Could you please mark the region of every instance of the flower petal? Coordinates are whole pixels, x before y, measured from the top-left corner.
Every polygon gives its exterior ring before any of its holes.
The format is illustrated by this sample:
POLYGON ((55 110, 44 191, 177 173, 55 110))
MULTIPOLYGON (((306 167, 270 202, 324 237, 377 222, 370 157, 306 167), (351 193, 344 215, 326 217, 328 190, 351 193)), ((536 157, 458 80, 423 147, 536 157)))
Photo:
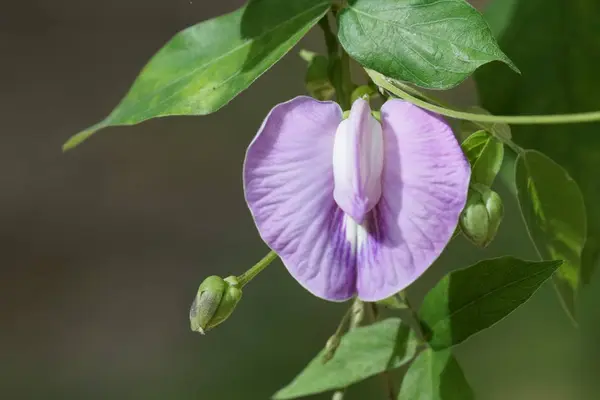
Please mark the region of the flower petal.
POLYGON ((333 153, 334 189, 334 198, 342 210, 360 224, 364 221, 366 215, 379 201, 381 194, 381 178, 384 154, 382 129, 380 123, 372 116, 368 101, 360 98, 353 103, 349 118, 340 123, 335 136, 333 153))
POLYGON ((309 97, 302 96, 278 105, 272 109, 248 149, 244 166, 244 183, 246 200, 262 238, 278 254, 289 271, 299 283, 316 296, 329 300, 342 301, 352 297, 356 292, 356 258, 345 235, 343 211, 338 207, 333 198, 333 174, 332 157, 335 132, 342 119, 342 111, 336 103, 317 101, 309 97))
POLYGON ((371 217, 368 242, 359 253, 357 263, 357 291, 361 299, 371 301, 383 299, 405 288, 420 276, 436 259, 450 240, 466 201, 470 175, 470 167, 449 125, 439 117, 401 100, 390 100, 383 105, 381 112, 385 151, 382 185, 382 196, 371 217))

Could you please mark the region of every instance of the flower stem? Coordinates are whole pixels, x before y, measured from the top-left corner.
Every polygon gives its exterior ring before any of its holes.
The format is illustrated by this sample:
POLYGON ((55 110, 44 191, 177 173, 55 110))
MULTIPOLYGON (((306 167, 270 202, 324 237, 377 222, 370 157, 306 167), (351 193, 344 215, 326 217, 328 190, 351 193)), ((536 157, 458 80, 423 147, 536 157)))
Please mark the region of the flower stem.
POLYGON ((248 283, 255 277, 273 261, 278 257, 274 251, 270 251, 267 255, 247 271, 241 275, 237 277, 240 289, 244 287, 248 283))
POLYGON ((326 351, 322 359, 322 363, 324 364, 331 360, 335 354, 341 342, 341 338, 343 337, 346 325, 347 325, 353 312, 353 307, 349 307, 343 317, 338 326, 335 332, 328 340, 326 346, 326 351))
POLYGON ((365 309, 364 302, 358 298, 356 298, 353 303, 351 307, 350 329, 354 329, 362 325, 362 324, 365 319, 365 309))

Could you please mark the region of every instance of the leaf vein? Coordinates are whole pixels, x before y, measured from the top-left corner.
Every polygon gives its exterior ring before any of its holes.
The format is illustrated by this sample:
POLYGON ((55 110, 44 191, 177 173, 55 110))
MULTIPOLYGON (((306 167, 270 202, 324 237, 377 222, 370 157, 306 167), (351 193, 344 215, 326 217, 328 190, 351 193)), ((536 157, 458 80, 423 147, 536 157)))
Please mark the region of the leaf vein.
POLYGON ((534 278, 539 275, 546 273, 550 269, 556 269, 557 262, 551 262, 547 267, 543 269, 516 281, 512 281, 508 283, 495 288, 488 292, 471 300, 449 314, 444 318, 440 319, 433 323, 432 328, 434 327, 444 320, 451 319, 455 315, 463 311, 465 308, 470 307, 475 303, 480 301, 485 298, 503 289, 516 285, 529 279, 534 278))

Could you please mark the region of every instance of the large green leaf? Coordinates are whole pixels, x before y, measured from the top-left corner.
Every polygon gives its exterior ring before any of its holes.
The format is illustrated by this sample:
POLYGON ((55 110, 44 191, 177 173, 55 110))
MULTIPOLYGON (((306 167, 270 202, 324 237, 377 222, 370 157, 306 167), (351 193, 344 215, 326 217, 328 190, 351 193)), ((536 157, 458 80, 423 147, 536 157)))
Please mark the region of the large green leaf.
POLYGON ((340 389, 384 371, 399 367, 410 361, 414 356, 416 350, 417 342, 411 330, 397 318, 390 318, 372 325, 356 328, 345 335, 333 358, 326 363, 323 363, 324 350, 320 352, 298 376, 287 386, 274 395, 274 399, 290 399, 305 396, 330 390, 340 389))
POLYGON ((450 350, 435 351, 431 349, 426 349, 419 355, 411 365, 403 380, 398 400, 469 400, 474 399, 474 394, 466 379, 460 366, 450 350))
POLYGON ((552 275, 562 262, 558 261, 533 262, 520 260, 512 257, 504 257, 481 261, 469 267, 449 273, 427 294, 419 311, 420 318, 423 323, 424 333, 430 345, 435 349, 445 349, 462 342, 474 334, 495 324, 529 299, 538 288, 552 275))
POLYGON ((517 160, 515 179, 520 207, 530 235, 542 259, 549 260, 561 259, 565 261, 553 278, 560 296, 568 312, 575 318, 575 303, 580 283, 580 275, 581 253, 584 246, 586 234, 586 220, 585 207, 581 193, 576 183, 561 166, 539 152, 530 150, 520 155, 517 160))
POLYGON ((350 0, 347 7, 340 12, 338 37, 341 43, 350 55, 363 65, 394 79, 411 82, 421 87, 436 89, 446 89, 457 85, 469 76, 478 67, 486 63, 497 60, 502 61, 516 70, 515 66, 500 50, 485 20, 473 7, 463 0, 350 0))
POLYGON ((490 187, 499 171, 502 165, 504 153, 504 145, 485 131, 479 131, 474 133, 464 140, 461 146, 470 163, 472 168, 471 183, 478 183, 490 187))
MULTIPOLYGON (((515 76, 491 65, 481 69, 475 76, 484 107, 497 114, 551 114, 600 110, 600 75, 597 67, 600 61, 600 3, 596 0, 494 0, 486 14, 498 33, 501 46, 523 71, 522 76, 515 76)), ((600 263, 600 202, 600 180, 597 173, 600 169, 600 123, 587 124, 546 126, 527 125, 514 125, 513 130, 516 141, 523 146, 540 150, 566 169, 580 187, 587 207, 588 233, 582 257, 580 274, 582 283, 589 283, 592 272, 600 263)))
POLYGON ((247 87, 291 49, 328 10, 330 6, 329 0, 251 0, 247 5, 231 13, 198 24, 179 33, 156 54, 141 72, 127 95, 106 119, 74 136, 64 145, 64 149, 72 148, 100 129, 108 126, 136 124, 151 118, 173 115, 202 115, 212 113, 226 104, 247 87))

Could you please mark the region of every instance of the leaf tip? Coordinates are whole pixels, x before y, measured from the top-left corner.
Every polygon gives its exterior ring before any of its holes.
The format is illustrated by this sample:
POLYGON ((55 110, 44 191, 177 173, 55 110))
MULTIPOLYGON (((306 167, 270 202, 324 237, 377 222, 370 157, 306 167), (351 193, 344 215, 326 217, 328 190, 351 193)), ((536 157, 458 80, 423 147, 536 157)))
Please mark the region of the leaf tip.
POLYGON ((503 61, 516 73, 519 75, 522 75, 522 73, 518 67, 516 65, 509 57, 505 55, 505 57, 503 61))
POLYGON ((62 149, 63 153, 64 153, 76 147, 80 144, 86 140, 96 132, 105 126, 103 123, 99 123, 94 125, 87 129, 76 134, 72 136, 62 145, 62 149))

